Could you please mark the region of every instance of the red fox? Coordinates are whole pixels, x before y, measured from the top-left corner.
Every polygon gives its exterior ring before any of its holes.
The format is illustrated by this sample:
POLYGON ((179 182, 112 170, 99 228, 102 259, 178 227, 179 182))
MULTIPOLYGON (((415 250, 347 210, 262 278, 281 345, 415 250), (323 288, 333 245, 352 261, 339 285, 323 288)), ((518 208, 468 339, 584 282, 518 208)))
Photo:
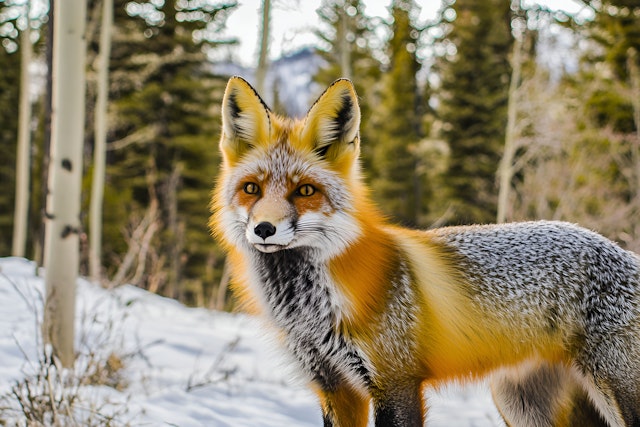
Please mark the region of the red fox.
POLYGON ((359 105, 352 83, 344 78, 335 82, 318 98, 302 121, 274 115, 247 81, 235 76, 228 83, 222 105, 222 169, 213 198, 211 228, 229 255, 233 287, 240 299, 261 314, 275 330, 319 397, 325 427, 365 427, 372 407, 376 426, 422 426, 425 420, 424 387, 490 375, 493 398, 508 426, 640 426, 640 258, 593 232, 565 222, 542 221, 496 225, 447 227, 420 232, 391 225, 372 203, 360 172, 359 105))

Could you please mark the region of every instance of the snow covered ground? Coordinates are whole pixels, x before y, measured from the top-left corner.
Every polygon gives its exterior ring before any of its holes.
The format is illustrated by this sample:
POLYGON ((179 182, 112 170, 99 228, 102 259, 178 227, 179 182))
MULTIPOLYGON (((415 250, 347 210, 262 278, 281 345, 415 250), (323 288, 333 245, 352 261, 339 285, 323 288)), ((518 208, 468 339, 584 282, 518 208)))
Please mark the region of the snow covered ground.
MULTIPOLYGON (((154 295, 132 286, 124 286, 110 291, 83 280, 78 280, 77 297, 76 349, 80 353, 74 376, 81 379, 83 372, 91 371, 92 361, 106 360, 113 354, 125 367, 112 373, 116 381, 93 382, 68 379, 74 374, 62 372, 60 378, 66 378, 72 393, 78 396, 73 412, 80 425, 188 426, 243 427, 322 426, 322 419, 315 398, 296 377, 287 360, 268 338, 256 319, 248 316, 184 307, 175 301, 154 295)), ((39 360, 44 350, 37 333, 41 321, 44 284, 33 262, 18 258, 0 258, 0 397, 0 425, 27 425, 12 390, 21 390, 18 385, 39 372, 39 360)), ((502 425, 486 386, 481 384, 461 388, 453 386, 437 393, 429 391, 430 408, 427 425, 432 426, 488 427, 502 425)), ((64 392, 54 386, 55 400, 64 392)))

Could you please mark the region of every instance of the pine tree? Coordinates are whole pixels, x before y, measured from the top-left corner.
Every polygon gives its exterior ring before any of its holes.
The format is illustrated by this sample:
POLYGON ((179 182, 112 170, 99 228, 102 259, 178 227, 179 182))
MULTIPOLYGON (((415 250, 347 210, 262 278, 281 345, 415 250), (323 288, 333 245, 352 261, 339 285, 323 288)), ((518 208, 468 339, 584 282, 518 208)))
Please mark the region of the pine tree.
POLYGON ((209 291, 214 279, 211 264, 219 268, 221 263, 207 229, 208 203, 218 161, 215 146, 217 123, 214 118, 223 92, 225 79, 213 77, 206 67, 205 49, 216 45, 206 39, 207 27, 224 22, 225 13, 232 5, 205 6, 200 3, 171 1, 150 3, 140 8, 125 0, 118 0, 114 17, 115 33, 112 48, 111 73, 112 126, 110 131, 111 149, 109 155, 107 176, 108 186, 105 192, 105 251, 121 259, 131 243, 122 238, 121 229, 138 223, 152 204, 158 208, 152 242, 146 255, 131 272, 141 285, 166 295, 194 303, 209 291))
POLYGON ((583 58, 584 70, 588 72, 581 76, 590 81, 598 77, 598 72, 595 68, 596 64, 600 64, 600 69, 606 67, 608 75, 598 81, 598 88, 587 102, 591 113, 591 117, 600 127, 611 126, 618 132, 632 133, 638 126, 634 123, 632 99, 628 96, 631 92, 634 81, 633 74, 634 69, 640 68, 640 4, 633 0, 611 0, 603 2, 597 11, 595 19, 586 25, 587 35, 595 44, 596 48, 588 50, 583 58))
POLYGON ((373 190, 374 196, 387 214, 408 225, 423 225, 423 217, 426 213, 425 199, 428 194, 428 187, 420 167, 421 162, 419 146, 424 135, 422 127, 423 101, 418 85, 416 76, 420 66, 416 57, 416 44, 419 33, 412 23, 411 16, 415 6, 412 0, 395 0, 392 4, 392 35, 388 48, 389 64, 388 69, 382 79, 380 102, 375 111, 373 127, 375 131, 368 142, 373 146, 373 170, 375 174, 373 181, 373 190))
POLYGON ((18 122, 16 114, 19 99, 20 77, 20 54, 16 51, 10 53, 0 44, 0 67, 3 71, 0 75, 0 180, 3 186, 3 190, 0 194, 0 254, 9 254, 11 250, 11 239, 13 227, 13 220, 15 189, 15 170, 17 138, 17 128, 18 122))
POLYGON ((492 222, 496 216, 497 194, 496 175, 504 142, 507 111, 508 85, 511 70, 508 59, 511 52, 512 38, 510 30, 510 3, 500 0, 457 0, 451 7, 455 12, 456 18, 447 37, 455 46, 457 52, 453 58, 446 58, 439 63, 442 77, 440 116, 443 123, 443 136, 451 148, 450 163, 444 179, 454 213, 451 222, 457 223, 492 222))
MULTIPOLYGON (((602 2, 596 10, 596 16, 594 20, 586 24, 590 38, 600 45, 602 49, 587 52, 586 61, 602 61, 610 65, 612 71, 619 80, 629 80, 629 67, 628 63, 630 50, 640 51, 640 5, 637 0, 607 0, 602 2)), ((635 61, 640 65, 640 59, 636 56, 635 61)))

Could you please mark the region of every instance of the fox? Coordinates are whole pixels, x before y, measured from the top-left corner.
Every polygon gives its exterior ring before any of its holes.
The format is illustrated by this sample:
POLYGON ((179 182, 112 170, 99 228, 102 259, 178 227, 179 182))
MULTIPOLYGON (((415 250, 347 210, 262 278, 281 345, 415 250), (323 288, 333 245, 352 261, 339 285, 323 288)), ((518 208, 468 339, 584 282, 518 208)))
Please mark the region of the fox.
POLYGON ((480 225, 464 225, 418 230, 393 224, 374 203, 360 164, 360 105, 352 82, 346 78, 335 81, 319 97, 301 120, 274 113, 243 77, 230 77, 221 104, 220 171, 212 194, 210 228, 227 255, 233 293, 247 309, 261 317, 317 397, 324 427, 366 427, 371 417, 377 426, 424 426, 428 412, 424 396, 425 388, 487 378, 497 409, 507 426, 640 426, 640 257, 599 234, 572 223, 546 220, 480 225))

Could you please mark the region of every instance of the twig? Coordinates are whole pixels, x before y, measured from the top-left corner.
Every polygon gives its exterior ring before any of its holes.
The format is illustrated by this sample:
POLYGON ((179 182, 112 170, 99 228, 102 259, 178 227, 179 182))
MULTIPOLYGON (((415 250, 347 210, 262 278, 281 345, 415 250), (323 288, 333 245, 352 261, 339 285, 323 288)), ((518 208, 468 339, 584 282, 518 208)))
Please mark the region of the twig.
POLYGON ((233 351, 238 345, 240 341, 240 337, 236 337, 236 338, 225 345, 225 346, 216 357, 210 367, 204 375, 202 380, 198 382, 195 382, 196 370, 191 374, 188 380, 186 391, 190 392, 198 388, 201 388, 228 379, 230 375, 231 375, 237 371, 237 367, 233 367, 228 369, 220 369, 220 366, 229 353, 233 351), (221 373, 221 377, 214 380, 212 376, 217 373, 221 373))

